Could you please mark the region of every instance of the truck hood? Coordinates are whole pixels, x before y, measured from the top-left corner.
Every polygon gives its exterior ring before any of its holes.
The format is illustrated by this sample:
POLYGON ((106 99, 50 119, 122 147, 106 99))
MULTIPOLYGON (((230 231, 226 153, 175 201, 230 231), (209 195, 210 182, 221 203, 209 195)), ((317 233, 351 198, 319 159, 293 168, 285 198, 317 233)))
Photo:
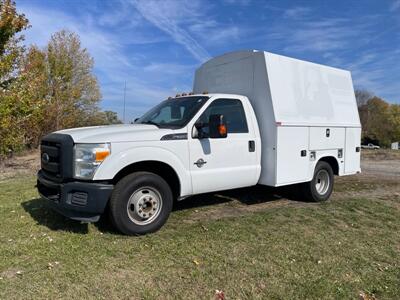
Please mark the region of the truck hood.
POLYGON ((115 125, 99 126, 76 128, 62 130, 55 132, 58 133, 67 134, 71 136, 75 143, 94 143, 117 142, 147 141, 160 140, 162 136, 173 132, 173 129, 161 129, 154 125, 140 124, 124 124, 122 125, 115 125))

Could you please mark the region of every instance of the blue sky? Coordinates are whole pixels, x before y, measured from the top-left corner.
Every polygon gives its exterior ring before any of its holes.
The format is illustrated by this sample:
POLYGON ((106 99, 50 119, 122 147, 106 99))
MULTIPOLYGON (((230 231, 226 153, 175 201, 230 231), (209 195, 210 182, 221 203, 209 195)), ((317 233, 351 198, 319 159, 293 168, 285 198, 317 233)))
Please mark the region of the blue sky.
POLYGON ((99 80, 103 97, 101 108, 117 111, 122 119, 124 81, 127 85, 126 98, 126 121, 139 116, 156 103, 170 95, 191 90, 194 71, 200 64, 211 57, 235 50, 252 49, 262 50, 351 70, 355 87, 367 89, 393 103, 400 103, 400 0, 374 0, 268 1, 234 0, 209 1, 205 0, 176 1, 90 0, 85 1, 75 0, 61 1, 17 0, 17 10, 26 14, 32 26, 25 34, 27 43, 44 47, 52 33, 65 28, 74 31, 80 35, 83 46, 87 48, 95 60, 95 72, 99 80))

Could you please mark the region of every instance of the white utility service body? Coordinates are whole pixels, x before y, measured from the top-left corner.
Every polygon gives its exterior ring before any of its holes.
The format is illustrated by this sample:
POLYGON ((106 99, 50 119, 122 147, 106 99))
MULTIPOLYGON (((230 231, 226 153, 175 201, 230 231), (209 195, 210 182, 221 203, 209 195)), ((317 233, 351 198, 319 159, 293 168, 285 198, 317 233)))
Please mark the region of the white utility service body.
POLYGON ((282 186, 311 180, 316 162, 323 157, 334 157, 338 164, 338 175, 348 175, 360 172, 360 152, 361 128, 352 81, 350 72, 326 66, 261 51, 244 51, 231 53, 214 58, 202 65, 196 72, 194 84, 194 93, 203 91, 236 94, 247 96, 255 111, 261 135, 261 175, 258 183, 270 186, 282 186), (338 149, 343 149, 343 157, 338 157, 338 149), (306 156, 299 156, 302 150, 307 150, 306 156), (309 152, 314 152, 316 156, 310 160, 309 152))
POLYGON ((194 83, 194 94, 178 96, 164 101, 137 120, 134 124, 67 129, 46 136, 42 141, 42 168, 38 174, 38 188, 41 195, 55 202, 55 209, 75 220, 96 221, 109 205, 113 224, 122 232, 128 234, 139 234, 156 231, 165 223, 172 208, 172 198, 180 200, 192 195, 256 185, 280 186, 303 183, 306 197, 315 201, 326 201, 333 189, 333 175, 348 175, 360 172, 360 141, 361 129, 350 72, 260 51, 241 51, 219 56, 205 63, 196 71, 194 83))

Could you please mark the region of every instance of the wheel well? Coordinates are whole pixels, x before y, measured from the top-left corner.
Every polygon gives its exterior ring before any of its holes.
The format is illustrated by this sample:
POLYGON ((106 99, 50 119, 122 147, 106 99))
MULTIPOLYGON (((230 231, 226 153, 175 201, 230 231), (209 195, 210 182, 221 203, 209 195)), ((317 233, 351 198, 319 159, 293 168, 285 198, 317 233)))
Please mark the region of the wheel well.
POLYGON ((171 188, 174 198, 177 199, 180 195, 180 183, 179 178, 174 169, 169 165, 165 163, 158 161, 145 161, 141 162, 137 162, 127 166, 118 172, 114 177, 112 181, 115 184, 122 178, 134 172, 143 171, 150 172, 158 175, 164 179, 168 183, 171 188))
POLYGON ((333 171, 334 175, 338 175, 339 173, 339 166, 337 161, 335 157, 331 156, 327 156, 329 157, 324 157, 319 160, 319 161, 323 161, 328 163, 331 167, 333 171))

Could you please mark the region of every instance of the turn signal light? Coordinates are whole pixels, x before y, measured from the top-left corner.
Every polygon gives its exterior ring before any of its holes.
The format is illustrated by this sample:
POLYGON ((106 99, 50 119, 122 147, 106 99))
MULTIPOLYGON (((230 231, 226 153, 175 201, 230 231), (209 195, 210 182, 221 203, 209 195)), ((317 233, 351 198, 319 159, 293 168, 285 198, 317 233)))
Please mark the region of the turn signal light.
POLYGON ((220 124, 218 128, 220 135, 223 136, 227 134, 227 129, 225 125, 224 124, 220 124))
POLYGON ((105 158, 110 155, 110 151, 97 151, 95 154, 95 158, 96 162, 100 162, 104 161, 105 158))

